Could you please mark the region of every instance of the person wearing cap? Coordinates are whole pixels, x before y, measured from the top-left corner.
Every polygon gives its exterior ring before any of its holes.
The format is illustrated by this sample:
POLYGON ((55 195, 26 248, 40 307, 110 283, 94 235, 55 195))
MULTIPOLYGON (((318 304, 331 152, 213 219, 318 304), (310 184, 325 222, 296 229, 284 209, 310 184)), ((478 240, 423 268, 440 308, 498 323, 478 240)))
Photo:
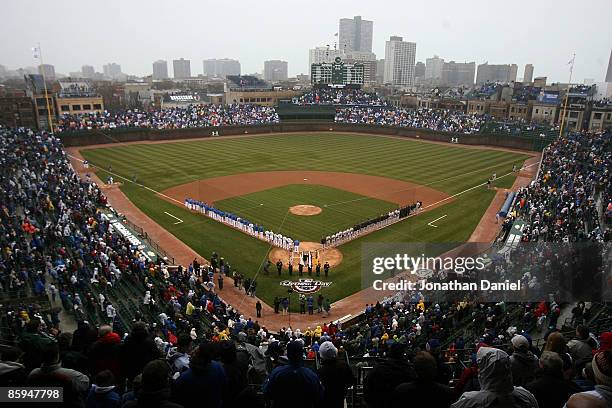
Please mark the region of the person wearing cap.
POLYGON ((277 408, 291 407, 294 408, 311 408, 321 406, 323 399, 323 388, 315 372, 303 366, 304 343, 300 340, 291 341, 287 346, 287 354, 288 364, 277 367, 272 371, 262 387, 265 399, 271 402, 271 408, 277 408))
POLYGON ((529 343, 526 337, 522 335, 515 335, 511 340, 513 352, 510 358, 512 371, 513 383, 516 386, 524 386, 535 379, 536 372, 539 366, 537 357, 529 350, 529 343))
POLYGON ((327 408, 343 408, 347 389, 351 386, 355 384, 355 378, 349 366, 342 360, 338 359, 338 350, 331 341, 324 341, 319 347, 318 353, 321 359, 321 367, 316 371, 324 388, 323 406, 327 408))
POLYGON ((462 394, 458 401, 451 405, 452 408, 478 408, 501 407, 524 408, 538 408, 537 402, 534 396, 528 391, 521 387, 514 387, 512 383, 512 375, 510 359, 505 351, 488 347, 480 347, 476 355, 479 373, 478 377, 480 385, 480 391, 476 391, 466 392, 462 394))
POLYGON ((405 356, 405 344, 396 342, 391 345, 386 358, 374 365, 364 380, 364 398, 368 407, 373 408, 392 407, 393 392, 398 385, 402 383, 410 382, 415 379, 414 371, 405 356))
POLYGON ((536 379, 527 384, 525 388, 531 392, 537 400, 539 407, 561 408, 572 394, 581 391, 577 384, 571 381, 567 380, 563 377, 563 361, 559 354, 551 351, 544 351, 539 360, 539 369, 536 374, 536 379))
POLYGON ((453 391, 446 385, 435 382, 437 368, 435 359, 429 352, 421 351, 416 354, 414 361, 414 368, 416 375, 416 380, 398 385, 394 391, 393 400, 393 406, 401 406, 410 400, 412 406, 425 406, 433 408, 448 408, 454 400, 453 391))
POLYGON ((608 407, 612 406, 612 351, 604 351, 596 353, 592 360, 592 367, 595 379, 595 390, 577 393, 571 396, 567 402, 565 407, 572 408, 587 407, 591 408, 608 407))

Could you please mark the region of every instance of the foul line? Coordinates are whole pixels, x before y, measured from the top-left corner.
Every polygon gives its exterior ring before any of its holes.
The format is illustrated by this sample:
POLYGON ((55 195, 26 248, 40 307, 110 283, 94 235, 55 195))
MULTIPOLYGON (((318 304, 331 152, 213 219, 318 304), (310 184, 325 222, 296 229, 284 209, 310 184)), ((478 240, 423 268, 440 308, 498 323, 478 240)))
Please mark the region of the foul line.
POLYGON ((438 228, 438 226, 434 225, 433 224, 433 223, 442 219, 448 216, 446 214, 428 223, 429 226, 436 228, 438 228))
POLYGON ((177 220, 179 220, 173 224, 176 225, 184 222, 183 220, 177 217, 172 214, 168 213, 169 212, 164 211, 164 213, 173 218, 177 220))

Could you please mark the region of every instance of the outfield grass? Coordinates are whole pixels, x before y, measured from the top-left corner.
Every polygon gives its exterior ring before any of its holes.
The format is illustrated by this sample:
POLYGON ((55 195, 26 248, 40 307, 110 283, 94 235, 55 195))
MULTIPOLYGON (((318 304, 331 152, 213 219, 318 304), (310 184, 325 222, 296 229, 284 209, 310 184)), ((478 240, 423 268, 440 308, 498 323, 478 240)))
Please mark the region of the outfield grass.
MULTIPOLYGON (((394 178, 420 184, 424 184, 452 195, 462 192, 483 182, 494 172, 500 175, 510 172, 514 164, 522 164, 527 155, 498 151, 473 149, 410 140, 361 135, 321 133, 264 136, 157 144, 116 146, 82 151, 85 158, 102 169, 111 165, 114 172, 131 179, 135 174, 141 183, 157 191, 200 179, 246 172, 286 170, 312 170, 360 173, 394 178)), ((495 194, 483 187, 471 190, 456 197, 453 202, 341 246, 344 257, 342 264, 331 271, 330 279, 334 283, 322 293, 333 301, 340 299, 360 289, 360 252, 362 242, 461 242, 468 239, 495 194), (443 215, 447 216, 438 223, 439 228, 431 228, 427 223, 443 215)), ((121 189, 134 203, 158 223, 206 258, 214 251, 223 256, 236 268, 247 276, 255 276, 267 255, 268 245, 211 220, 160 199, 149 191, 126 182, 121 189), (165 210, 186 221, 174 226, 175 220, 165 215, 165 210)), ((278 284, 278 276, 259 274, 258 279, 258 295, 270 304, 274 296, 287 293, 278 284)), ((498 180, 497 187, 510 187, 514 180, 514 175, 498 180)))
POLYGON ((351 227, 355 224, 397 208, 397 204, 321 185, 304 185, 298 184, 269 189, 237 197, 220 200, 215 203, 216 207, 239 215, 261 225, 273 227, 275 231, 301 241, 311 241, 318 242, 322 237, 351 227), (312 216, 300 216, 288 212, 289 208, 301 204, 307 204, 317 206, 323 210, 320 214, 312 216), (331 203, 345 203, 341 205, 326 206, 331 203))

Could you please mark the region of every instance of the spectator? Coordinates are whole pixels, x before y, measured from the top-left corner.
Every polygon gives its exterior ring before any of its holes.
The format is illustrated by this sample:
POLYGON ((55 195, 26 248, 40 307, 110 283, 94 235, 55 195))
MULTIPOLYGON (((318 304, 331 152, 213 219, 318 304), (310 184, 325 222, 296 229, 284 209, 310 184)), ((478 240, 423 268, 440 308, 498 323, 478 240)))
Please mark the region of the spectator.
POLYGON ((579 403, 589 399, 592 405, 581 405, 591 407, 604 406, 608 407, 612 405, 612 351, 604 351, 596 354, 591 361, 596 383, 595 390, 591 391, 581 392, 571 396, 567 403, 567 407, 580 406, 579 403))
POLYGON ((303 349, 304 345, 301 340, 297 340, 290 342, 287 346, 287 354, 288 364, 276 367, 270 374, 263 386, 264 397, 271 402, 271 408, 291 407, 298 408, 311 408, 320 406, 323 399, 323 389, 317 375, 310 369, 303 367, 303 349))
POLYGON ((128 401, 121 408, 184 408, 179 404, 170 401, 170 392, 169 377, 170 373, 166 362, 158 359, 150 362, 145 366, 141 377, 142 383, 140 392, 137 395, 137 399, 128 401))
POLYGON ((121 366, 121 361, 122 357, 120 356, 121 338, 117 333, 113 332, 111 326, 107 325, 102 325, 99 329, 99 338, 92 346, 88 356, 91 367, 91 373, 95 375, 100 372, 106 370, 110 370, 117 379, 121 378, 122 373, 121 366))
POLYGON ((149 362, 160 357, 160 352, 152 338, 150 337, 147 329, 145 323, 141 322, 137 322, 133 325, 131 334, 126 339, 122 346, 121 351, 122 359, 124 363, 126 378, 130 381, 143 370, 144 366, 149 362))
POLYGON ((53 342, 45 345, 43 349, 43 359, 41 367, 32 370, 27 379, 27 386, 34 387, 61 387, 63 390, 63 405, 69 407, 81 407, 85 404, 83 398, 89 386, 89 378, 84 374, 74 370, 62 367, 59 358, 59 348, 57 343, 53 342))
POLYGON ((537 401, 531 393, 522 387, 514 387, 512 383, 512 374, 510 360, 509 356, 505 352, 501 350, 488 347, 481 347, 477 353, 477 360, 479 371, 479 379, 481 390, 464 393, 456 403, 452 404, 452 408, 461 408, 476 407, 483 408, 505 406, 519 408, 538 408, 537 401))
POLYGON ((27 375, 25 366, 18 362, 23 353, 19 348, 8 346, 1 350, 0 373, 0 386, 5 387, 17 387, 25 385, 27 375))
POLYGON ((192 341, 191 337, 187 334, 181 334, 178 338, 177 346, 170 348, 166 357, 171 369, 172 377, 177 378, 183 372, 189 368, 190 356, 192 341))
POLYGON ((110 370, 105 370, 96 374, 94 382, 91 387, 86 402, 86 408, 119 408, 121 405, 121 397, 115 390, 115 378, 110 370))
POLYGON ((391 406, 393 398, 393 392, 399 384, 412 382, 415 378, 414 373, 405 356, 405 345, 400 343, 393 343, 390 348, 387 358, 376 364, 370 371, 364 380, 364 398, 370 408, 381 408, 391 406))
POLYGON ((567 343, 568 350, 574 361, 575 367, 578 371, 582 370, 587 362, 591 361, 592 357, 592 351, 594 348, 590 341, 589 330, 585 325, 578 325, 576 328, 576 337, 567 343))
POLYGON ((227 394, 228 384, 223 366, 218 362, 212 359, 212 345, 207 343, 202 342, 191 359, 189 369, 183 372, 178 378, 173 385, 172 392, 172 400, 182 405, 186 408, 204 406, 214 408, 218 408, 222 406, 222 397, 227 394))
POLYGON ((31 370, 40 366, 44 358, 42 350, 49 344, 54 342, 55 340, 46 333, 42 331, 41 322, 38 318, 33 318, 25 325, 25 331, 21 337, 19 343, 19 347, 24 353, 23 361, 27 372, 30 372, 31 370))
POLYGON ((453 393, 451 389, 446 385, 436 382, 437 372, 436 361, 430 353, 422 351, 416 354, 414 361, 414 368, 416 375, 416 379, 411 382, 399 384, 394 391, 392 406, 401 406, 410 400, 411 405, 436 408, 448 408, 454 400, 453 393))
POLYGON ((515 335, 511 340, 513 352, 510 357, 512 373, 513 383, 516 386, 524 386, 535 378, 535 374, 538 367, 538 360, 529 349, 529 342, 523 335, 515 335))
POLYGON ((351 370, 344 361, 338 360, 338 351, 331 341, 325 341, 320 346, 318 352, 321 359, 321 367, 316 371, 324 389, 323 406, 327 408, 343 408, 347 389, 355 384, 355 378, 351 370))
POLYGON ((536 378, 524 387, 533 394, 537 401, 539 407, 562 408, 570 396, 580 390, 575 384, 563 378, 563 362, 561 358, 557 353, 549 351, 544 351, 539 360, 539 370, 536 378))
POLYGON ((569 353, 564 336, 559 332, 553 332, 548 335, 545 345, 544 351, 549 351, 557 353, 563 361, 563 370, 565 379, 569 379, 573 376, 574 366, 573 360, 569 353))

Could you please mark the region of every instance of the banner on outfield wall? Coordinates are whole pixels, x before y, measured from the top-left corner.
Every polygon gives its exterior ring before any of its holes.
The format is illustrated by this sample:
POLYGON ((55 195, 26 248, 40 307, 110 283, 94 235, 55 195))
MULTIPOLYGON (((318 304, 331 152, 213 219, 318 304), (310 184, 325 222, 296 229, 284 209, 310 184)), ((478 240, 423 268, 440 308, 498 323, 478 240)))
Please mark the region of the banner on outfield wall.
POLYGON ((300 294, 310 294, 318 292, 322 288, 326 288, 330 286, 333 282, 325 282, 312 279, 300 279, 297 281, 291 281, 287 280, 279 282, 281 286, 287 287, 292 289, 296 292, 300 294))

